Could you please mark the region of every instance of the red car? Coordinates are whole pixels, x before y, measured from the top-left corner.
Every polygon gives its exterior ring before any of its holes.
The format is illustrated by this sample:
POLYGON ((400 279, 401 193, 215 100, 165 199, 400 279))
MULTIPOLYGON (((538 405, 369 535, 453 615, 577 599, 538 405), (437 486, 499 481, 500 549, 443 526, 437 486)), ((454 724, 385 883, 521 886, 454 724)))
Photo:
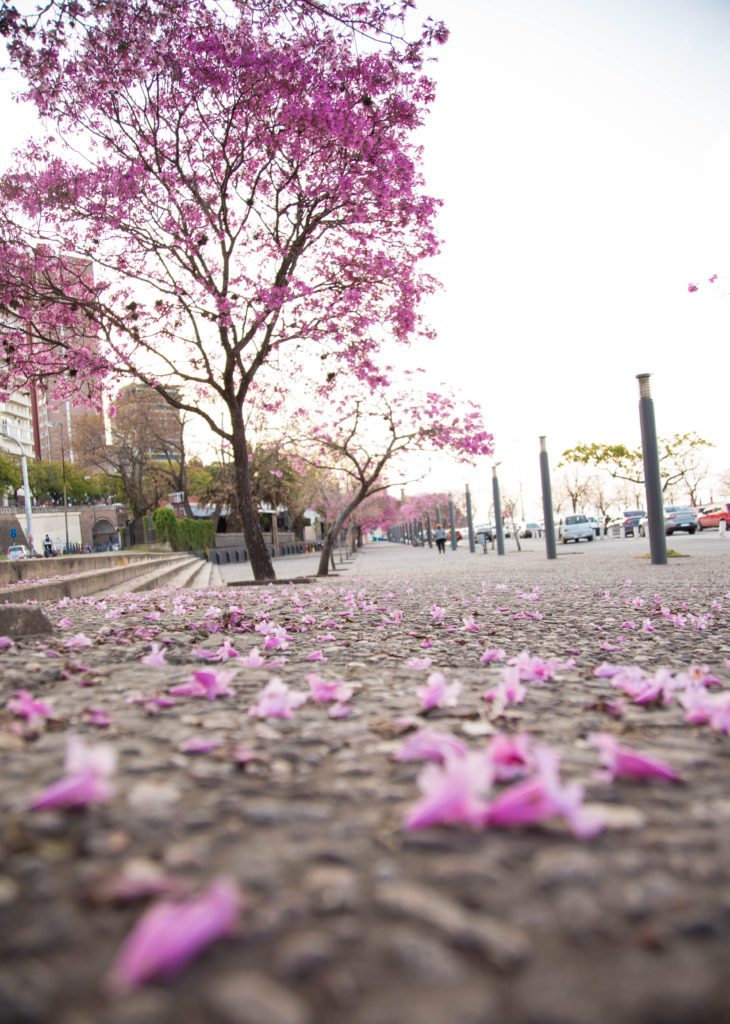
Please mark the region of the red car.
POLYGON ((698 515, 698 526, 700 531, 705 529, 718 528, 721 522, 724 521, 730 530, 730 502, 728 502, 705 507, 698 515))

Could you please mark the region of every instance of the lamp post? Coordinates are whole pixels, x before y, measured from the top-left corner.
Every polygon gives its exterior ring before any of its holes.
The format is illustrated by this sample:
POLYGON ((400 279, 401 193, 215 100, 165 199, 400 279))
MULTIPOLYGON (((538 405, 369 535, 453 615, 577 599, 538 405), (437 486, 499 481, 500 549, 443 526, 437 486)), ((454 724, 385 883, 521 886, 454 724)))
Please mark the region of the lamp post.
POLYGON ((549 464, 546 443, 546 436, 540 436, 540 466, 542 489, 544 523, 545 527, 545 538, 547 557, 550 561, 557 558, 554 520, 553 505, 549 464))
POLYGON ((449 517, 451 536, 451 547, 452 551, 456 551, 458 542, 456 537, 455 514, 455 510, 453 500, 451 495, 449 495, 448 504, 449 517))
POLYGON ((494 508, 495 524, 497 539, 497 549, 498 555, 505 556, 504 533, 502 518, 500 491, 497 473, 497 468, 499 464, 495 464, 492 468, 493 500, 494 508))
POLYGON ((469 485, 467 483, 465 495, 467 522, 469 549, 470 553, 475 553, 475 540, 473 520, 471 494, 470 493, 469 485))
POLYGON ((650 544, 651 562, 656 565, 667 565, 667 552, 664 521, 662 488, 653 401, 651 395, 650 374, 638 374, 640 399, 639 408, 647 508, 648 528, 650 544))
POLYGON ((65 554, 69 554, 70 544, 69 537, 68 514, 67 491, 66 468, 64 443, 63 424, 61 421, 61 454, 62 472, 63 494, 64 515, 65 527, 65 536, 66 540, 65 547, 65 554))
POLYGON ((24 447, 19 439, 2 431, 0 436, 17 444, 21 453, 21 465, 24 493, 24 501, 26 524, 26 537, 31 553, 35 553, 33 534, 31 496, 27 467, 27 458, 24 447))

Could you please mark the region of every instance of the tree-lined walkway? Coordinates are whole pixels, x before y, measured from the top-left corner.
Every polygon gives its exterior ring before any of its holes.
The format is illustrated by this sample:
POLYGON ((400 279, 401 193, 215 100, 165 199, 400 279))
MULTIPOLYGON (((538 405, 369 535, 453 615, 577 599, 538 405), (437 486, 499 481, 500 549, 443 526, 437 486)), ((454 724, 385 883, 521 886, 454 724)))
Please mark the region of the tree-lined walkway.
POLYGON ((678 559, 657 571, 628 548, 549 562, 536 552, 500 559, 383 545, 371 545, 335 580, 195 593, 166 591, 46 606, 55 632, 3 645, 1 730, 0 1021, 113 1024, 140 1022, 279 1024, 487 1024, 491 1022, 638 1022, 723 1020, 730 1009, 726 956, 730 918, 730 813, 727 796, 730 713, 730 579, 725 555, 678 559), (121 947, 151 906, 166 893, 182 901, 200 896, 206 915, 158 918, 149 950, 118 960, 121 947), (622 747, 645 756, 633 766, 651 777, 598 779, 602 749, 615 773, 627 766, 622 747), (66 793, 94 799, 86 809, 66 809, 48 787, 66 775, 66 793), (64 769, 68 735, 82 738, 84 747, 64 769), (92 751, 101 742, 113 749, 118 765, 92 751))

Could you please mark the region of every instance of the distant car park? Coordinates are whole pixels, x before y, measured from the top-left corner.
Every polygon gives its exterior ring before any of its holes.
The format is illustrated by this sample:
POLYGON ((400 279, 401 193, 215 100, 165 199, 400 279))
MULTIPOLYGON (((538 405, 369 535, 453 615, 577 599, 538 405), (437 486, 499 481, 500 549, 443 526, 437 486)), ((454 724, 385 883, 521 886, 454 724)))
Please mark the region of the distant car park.
POLYGON ((577 543, 582 539, 592 542, 595 535, 593 527, 585 515, 579 514, 575 515, 566 516, 564 522, 560 528, 560 538, 563 544, 567 544, 570 541, 577 543))
POLYGON ((646 517, 646 512, 642 510, 625 511, 622 515, 611 521, 608 525, 608 529, 615 535, 619 534, 623 527, 625 536, 635 536, 638 531, 639 522, 646 517))

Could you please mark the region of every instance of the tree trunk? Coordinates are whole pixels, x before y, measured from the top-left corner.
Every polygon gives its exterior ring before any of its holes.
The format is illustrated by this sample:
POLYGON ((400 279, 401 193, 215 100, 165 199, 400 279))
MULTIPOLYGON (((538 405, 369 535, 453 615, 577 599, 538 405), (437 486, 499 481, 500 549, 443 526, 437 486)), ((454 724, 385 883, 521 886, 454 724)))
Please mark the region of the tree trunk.
POLYGON ((274 580, 276 576, 261 528, 257 508, 252 494, 247 445, 243 420, 240 409, 230 409, 233 429, 233 452, 237 502, 243 532, 255 580, 274 580))
POLYGON ((334 550, 335 544, 349 510, 342 513, 335 521, 326 533, 324 540, 317 573, 317 577, 323 577, 328 575, 329 571, 330 558, 334 559, 334 550))

